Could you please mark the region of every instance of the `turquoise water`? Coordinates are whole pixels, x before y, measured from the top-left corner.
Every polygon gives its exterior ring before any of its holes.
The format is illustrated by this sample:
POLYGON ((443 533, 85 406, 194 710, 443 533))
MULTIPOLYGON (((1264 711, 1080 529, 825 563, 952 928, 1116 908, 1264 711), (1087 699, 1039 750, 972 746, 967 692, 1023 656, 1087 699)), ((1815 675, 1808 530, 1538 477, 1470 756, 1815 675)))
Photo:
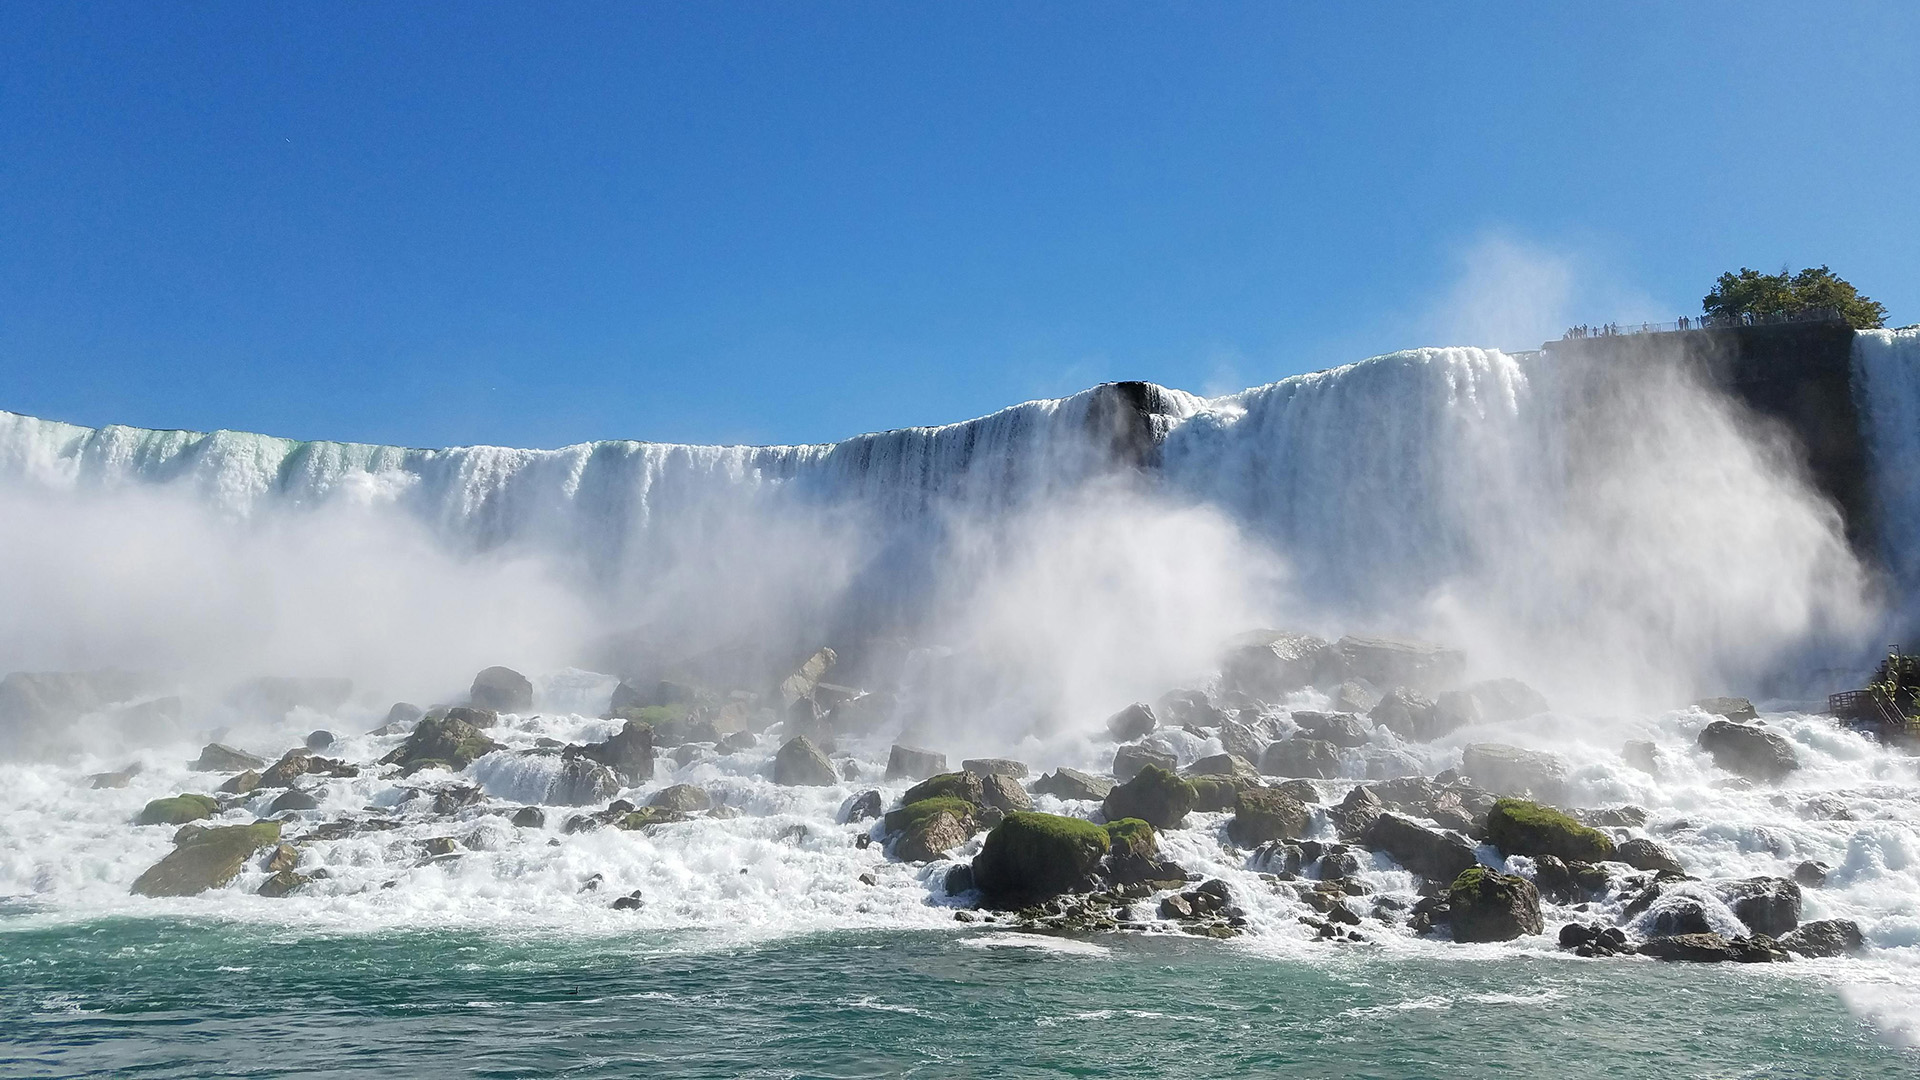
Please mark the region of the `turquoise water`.
POLYGON ((0 931, 0 1073, 9 1076, 241 1077, 363 1075, 497 1077, 979 1077, 1238 1076, 1389 1078, 1485 1076, 1496 1069, 1520 1077, 1906 1077, 1920 1070, 1920 1058, 1885 1045, 1818 980, 1742 968, 1567 961, 1511 955, 1484 961, 1391 959, 1359 952, 1311 964, 1259 955, 1242 945, 1169 938, 1125 937, 1063 951, 1014 945, 1012 935, 875 932, 811 936, 749 946, 708 946, 687 937, 589 940, 460 932, 330 936, 236 924, 116 919, 75 926, 0 931))

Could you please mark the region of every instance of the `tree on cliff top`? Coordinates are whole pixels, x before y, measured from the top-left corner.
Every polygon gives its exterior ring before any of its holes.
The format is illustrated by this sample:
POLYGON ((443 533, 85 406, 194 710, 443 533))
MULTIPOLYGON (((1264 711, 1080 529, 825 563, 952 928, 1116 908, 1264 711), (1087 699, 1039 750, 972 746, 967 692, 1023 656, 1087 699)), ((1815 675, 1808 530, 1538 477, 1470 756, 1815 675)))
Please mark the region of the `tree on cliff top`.
POLYGON ((1737 273, 1723 273, 1703 302, 1703 310, 1710 316, 1730 317, 1739 315, 1788 316, 1812 309, 1833 309, 1857 330, 1882 327, 1887 313, 1884 306, 1859 293, 1855 287, 1823 265, 1793 273, 1783 269, 1779 274, 1763 274, 1744 267, 1737 273))

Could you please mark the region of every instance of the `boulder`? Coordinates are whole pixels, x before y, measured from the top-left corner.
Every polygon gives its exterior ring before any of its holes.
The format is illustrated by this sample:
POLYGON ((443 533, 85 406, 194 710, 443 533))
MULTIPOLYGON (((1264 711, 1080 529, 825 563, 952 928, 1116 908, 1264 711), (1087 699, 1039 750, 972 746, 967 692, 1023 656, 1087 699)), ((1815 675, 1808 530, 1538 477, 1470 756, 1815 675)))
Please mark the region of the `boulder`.
POLYGON ((547 804, 559 806, 582 806, 599 804, 612 798, 622 787, 621 779, 610 767, 589 758, 574 756, 563 758, 560 769, 550 781, 545 800, 547 804))
POLYGON ((1262 786, 1256 781, 1241 777, 1217 776, 1194 776, 1188 781, 1195 794, 1192 809, 1201 812, 1216 812, 1232 809, 1240 792, 1262 786))
POLYGON ((310 880, 307 876, 290 870, 283 870, 271 874, 262 884, 257 891, 257 895, 270 898, 280 898, 291 894, 310 880))
POLYGON ((1796 928, 1802 908, 1802 894, 1799 886, 1791 880, 1774 877, 1757 877, 1740 881, 1719 883, 1715 891, 1734 913, 1752 932, 1777 938, 1796 928))
POLYGON ((1719 934, 1708 932, 1655 937, 1641 944, 1637 951, 1642 955, 1665 961, 1702 962, 1769 962, 1783 956, 1769 939, 1763 937, 1728 939, 1719 934))
POLYGON ((181 794, 177 796, 153 800, 147 803, 135 820, 136 825, 164 825, 175 826, 210 818, 219 812, 219 803, 211 797, 197 794, 181 794))
POLYGON ((511 824, 517 828, 539 829, 544 828, 546 821, 546 815, 542 808, 535 806, 522 806, 515 811, 510 819, 511 824))
POLYGON ((1157 729, 1158 723, 1152 709, 1145 703, 1135 702, 1108 719, 1106 725, 1108 731, 1117 742, 1128 742, 1145 737, 1157 729))
POLYGON ((939 774, 911 787, 902 797, 902 804, 907 805, 928 799, 944 797, 957 799, 977 809, 985 806, 984 779, 978 774, 967 772, 939 774))
POLYGON ((1259 768, 1262 773, 1272 776, 1328 779, 1340 776, 1341 766, 1338 748, 1332 743, 1320 740, 1295 737, 1271 744, 1262 755, 1259 768))
POLYGON ((1222 685, 1227 690, 1248 695, 1262 701, 1281 701, 1288 694, 1312 685, 1338 670, 1339 657, 1325 640, 1308 635, 1262 630, 1243 635, 1233 644, 1222 663, 1222 685))
POLYGON ((1461 771, 1482 787, 1501 795, 1525 796, 1551 802, 1558 801, 1564 797, 1568 767, 1562 759, 1550 753, 1528 750, 1504 744, 1484 743, 1468 745, 1464 750, 1461 771))
POLYGON ((1262 729, 1236 720, 1224 720, 1219 727, 1218 736, 1225 751, 1251 762, 1257 762, 1263 754, 1266 746, 1272 741, 1262 729))
POLYGON ((982 776, 982 800, 985 806, 997 809, 1006 814, 1033 810, 1033 804, 1028 794, 1012 776, 998 773, 982 776))
POLYGON ((268 821, 251 824, 199 829, 181 840, 174 850, 139 876, 130 888, 134 894, 152 897, 188 896, 225 885, 236 876, 256 851, 278 844, 280 837, 280 824, 268 821))
POLYGON ((1487 817, 1488 839, 1506 855, 1552 855, 1566 862, 1600 862, 1615 858, 1615 847, 1610 837, 1579 822, 1551 807, 1523 800, 1502 798, 1495 803, 1487 817))
POLYGON ((1201 758, 1182 771, 1190 777, 1208 776, 1234 778, 1256 785, 1260 780, 1260 773, 1249 761, 1235 754, 1224 753, 1201 758))
POLYGON ((1383 700, 1384 695, 1374 684, 1362 677, 1343 682, 1331 695, 1331 703, 1336 711, 1367 714, 1383 700))
POLYGON ((1709 697, 1694 703, 1694 707, 1712 715, 1717 715, 1737 723, 1745 723, 1759 720, 1759 714, 1750 700, 1739 697, 1709 697))
POLYGON ((480 757, 504 748, 481 734, 474 726, 452 715, 459 710, 450 710, 446 718, 422 718, 402 746, 382 759, 382 764, 397 764, 409 773, 433 766, 440 766, 456 772, 464 769, 480 757))
POLYGON ((333 744, 335 738, 330 732, 323 730, 314 730, 307 735, 304 745, 309 750, 317 752, 325 750, 333 744))
POLYGON ((890 780, 905 778, 918 779, 948 771, 946 754, 894 744, 891 748, 885 777, 890 780))
POLYGON ((1379 813, 1365 832, 1365 846, 1389 855, 1404 868, 1434 882, 1452 882, 1477 863, 1474 847, 1457 837, 1428 827, 1394 813, 1379 813))
POLYGON ((1328 815, 1332 820, 1341 839, 1350 842, 1361 842, 1384 810, 1383 803, 1369 786, 1361 785, 1350 790, 1340 804, 1328 811, 1328 815))
POLYGON ((1082 819, 1040 813, 1014 812, 992 830, 972 864, 974 886, 995 906, 1019 907, 1085 887, 1113 845, 1109 830, 1082 819))
POLYGON ((1033 793, 1047 795, 1069 800, 1105 799, 1115 785, 1113 780, 1068 768, 1060 768, 1051 774, 1043 775, 1030 786, 1033 793))
POLYGON ((93 774, 87 778, 90 789, 96 790, 119 789, 127 787, 133 778, 143 771, 142 765, 135 762, 116 772, 93 774))
POLYGON ((1555 856, 1543 854, 1534 858, 1535 865, 1534 882, 1542 896, 1557 903, 1572 903, 1579 895, 1581 887, 1569 865, 1555 856))
POLYGON ((717 748, 723 753, 736 753, 755 748, 759 741, 756 735, 747 731, 736 731, 725 734, 721 739, 717 748))
POLYGON ((1794 881, 1804 888, 1822 888, 1827 884, 1828 869, 1824 864, 1809 860, 1796 865, 1793 875, 1794 881))
POLYGON ((308 792, 295 788, 289 788, 276 797, 266 810, 267 816, 276 816, 285 812, 317 809, 320 804, 318 799, 308 792))
POLYGON ((1370 710, 1369 717, 1376 725, 1387 729, 1410 741, 1419 742, 1429 741, 1449 733, 1453 729, 1447 726, 1455 718, 1452 713, 1443 717, 1437 710, 1437 703, 1431 698, 1405 687, 1397 687, 1388 693, 1370 710))
POLYGON ((779 685, 779 695, 783 706, 790 706, 797 701, 811 698, 816 687, 836 663, 837 657, 834 649, 822 647, 804 661, 779 685))
POLYGON ((1110 854, 1116 857, 1137 856, 1150 859, 1157 854, 1157 833, 1150 824, 1142 820, 1129 818, 1107 823, 1105 827, 1110 845, 1110 854))
POLYGON ((324 771, 324 766, 317 770, 314 764, 320 760, 311 751, 301 747, 289 751, 261 774, 258 787, 267 788, 282 788, 291 786, 298 778, 314 771, 324 771))
POLYGON ((835 730, 864 734, 880 729, 898 714, 900 705, 898 696, 886 690, 865 693, 835 705, 830 712, 829 719, 835 730))
POLYGON ((1213 705, 1206 693, 1198 690, 1181 689, 1170 691, 1160 697, 1154 705, 1155 715, 1170 725, 1193 727, 1215 727, 1227 719, 1228 715, 1225 711, 1213 705))
POLYGON ((1310 711, 1294 711, 1291 716, 1295 723, 1299 725, 1305 737, 1331 743, 1336 746, 1350 748, 1362 746, 1369 742, 1370 728, 1352 713, 1329 713, 1310 711))
POLYGON ((579 752, 581 756, 605 765, 614 770, 626 784, 637 785, 653 777, 655 758, 651 726, 637 721, 627 721, 619 732, 602 742, 585 746, 579 752))
POLYGON ((686 813, 694 813, 706 811, 712 807, 712 801, 705 789, 689 784, 676 784, 657 792, 646 801, 648 806, 686 813))
POLYGON ((1029 768, 1025 763, 1012 759, 996 758, 963 759, 962 766, 964 771, 985 777, 995 775, 1010 777, 1017 780, 1026 778, 1029 774, 1029 768))
POLYGON ((1168 771, 1175 770, 1178 758, 1172 753, 1157 746, 1138 744, 1121 745, 1115 753, 1112 771, 1114 777, 1120 782, 1131 781, 1144 767, 1151 766, 1168 771))
POLYGON ((267 763, 264 759, 219 743, 209 743, 203 749, 199 757, 187 767, 195 771, 214 772, 231 772, 252 769, 264 769, 267 763))
POLYGON ((239 795, 249 794, 260 786, 261 777, 259 773, 249 769, 230 778, 217 789, 221 793, 239 795))
MULTIPOLYGON (((441 718, 453 719, 467 724, 477 729, 486 729, 495 726, 498 721, 498 714, 496 710, 471 705, 450 707, 437 715, 441 718)), ((434 714, 429 714, 428 718, 434 718, 434 714)))
POLYGON ((1141 819, 1160 829, 1173 829, 1181 827, 1195 799, 1195 792, 1188 782, 1169 771, 1149 764, 1130 780, 1113 788, 1103 802, 1103 813, 1109 822, 1131 817, 1141 819))
POLYGON ((1821 920, 1804 924, 1779 938, 1778 943, 1781 948, 1811 958, 1824 958, 1860 952, 1867 948, 1864 936, 1856 923, 1850 920, 1821 920))
POLYGON ((1466 662, 1465 654, 1457 650, 1419 641, 1346 636, 1334 644, 1343 677, 1347 679, 1364 679, 1378 686, 1403 686, 1431 693, 1457 684, 1464 673, 1466 662))
POLYGON ((1472 866, 1460 873, 1450 884, 1447 900, 1454 941, 1460 943, 1508 941, 1521 936, 1541 933, 1543 929, 1538 892, 1532 883, 1518 876, 1503 874, 1486 867, 1472 866))
POLYGON ((1775 782, 1799 768, 1799 762, 1790 744, 1781 736, 1756 726, 1739 724, 1726 720, 1715 720, 1698 735, 1697 745, 1710 754, 1719 768, 1756 782, 1775 782))
POLYGON ((1682 875, 1686 872, 1672 852, 1662 845, 1648 838, 1635 837, 1622 842, 1616 847, 1616 858, 1639 870, 1661 871, 1682 875))
POLYGON ((1252 848, 1269 841, 1299 839, 1307 835, 1311 822, 1311 815, 1306 806, 1286 793, 1270 788, 1255 788, 1238 792, 1234 806, 1235 814, 1226 827, 1231 842, 1245 848, 1252 848))
POLYGON ((1364 763, 1367 777, 1374 780, 1396 779, 1423 775, 1427 767, 1421 760, 1404 751, 1390 748, 1374 748, 1366 754, 1364 763))
POLYGON ((390 708, 381 726, 371 733, 378 736, 406 733, 425 715, 425 710, 416 705, 406 702, 395 702, 390 708))
POLYGON ((878 790, 868 790, 850 798, 844 803, 838 816, 839 820, 846 823, 853 823, 880 818, 884 811, 884 798, 878 790))
POLYGON ((829 786, 837 784, 840 779, 827 757, 805 736, 798 736, 787 741, 777 752, 774 760, 773 777, 775 783, 792 786, 829 786))
POLYGON ((943 796, 912 802, 888 813, 884 821, 884 831, 891 838, 895 857, 908 862, 925 862, 943 857, 947 851, 966 842, 976 828, 975 807, 958 799, 943 796))

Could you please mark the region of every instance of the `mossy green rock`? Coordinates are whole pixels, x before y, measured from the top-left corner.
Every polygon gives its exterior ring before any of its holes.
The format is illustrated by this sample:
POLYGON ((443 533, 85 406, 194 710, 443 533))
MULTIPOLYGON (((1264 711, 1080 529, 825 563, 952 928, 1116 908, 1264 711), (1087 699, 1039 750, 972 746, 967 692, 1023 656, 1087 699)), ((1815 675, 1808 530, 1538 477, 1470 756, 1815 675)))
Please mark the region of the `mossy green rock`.
POLYGON ((219 812, 218 801, 208 796, 193 794, 182 794, 173 797, 153 800, 145 806, 136 820, 136 825, 182 825, 190 822, 207 819, 219 812))
POLYGON ((398 764, 412 772, 431 765, 443 765, 456 772, 465 768, 480 757, 503 748, 465 721, 449 717, 436 718, 429 716, 419 722, 405 744, 381 761, 385 764, 398 764))
POLYGON ((938 774, 916 784, 902 796, 902 805, 909 805, 930 799, 943 797, 958 799, 975 807, 985 806, 984 780, 980 775, 965 771, 938 774))
POLYGON ((1311 822, 1311 813, 1303 803, 1284 792, 1273 788, 1255 788, 1238 792, 1235 804, 1235 816, 1228 824, 1228 838, 1241 847, 1251 848, 1272 840, 1298 839, 1305 836, 1311 822))
POLYGON ((1203 812, 1216 812, 1232 809, 1240 792, 1258 786, 1257 782, 1249 781, 1241 777, 1210 775, 1189 777, 1188 782, 1195 794, 1193 809, 1203 812))
POLYGON ((1552 855, 1569 863, 1609 861, 1615 857, 1615 844, 1606 834, 1581 824, 1554 808, 1524 800, 1507 798, 1496 801, 1487 818, 1488 839, 1506 855, 1518 854, 1530 856, 1552 855))
POLYGON ((1151 859, 1157 852, 1157 835, 1152 825, 1142 819, 1128 818, 1110 822, 1105 827, 1109 838, 1110 852, 1118 857, 1130 854, 1151 859))
POLYGON ((989 833, 979 856, 973 862, 974 885, 992 902, 1003 905, 1027 904, 1078 888, 1094 873, 1112 843, 1107 829, 1081 819, 1034 812, 1012 813, 989 833))
POLYGON ((145 872, 132 884, 133 894, 154 897, 189 896, 225 885, 236 877, 247 860, 258 850, 279 843, 281 826, 277 822, 265 821, 252 824, 200 829, 182 838, 176 849, 145 872))
POLYGON ((948 796, 935 796, 910 802, 886 814, 883 823, 884 830, 889 835, 904 833, 921 825, 936 814, 945 812, 970 822, 976 810, 974 805, 964 800, 948 796))
POLYGON ((1196 799, 1196 793, 1191 783, 1166 770, 1153 765, 1147 765, 1131 779, 1113 789, 1103 802, 1103 814, 1109 821, 1116 821, 1125 818, 1139 818, 1160 829, 1181 828, 1196 799))
POLYGON ((1542 932, 1543 926, 1537 891, 1532 883, 1518 876, 1502 874, 1483 866, 1475 866, 1464 871, 1454 879, 1449 890, 1448 902, 1453 940, 1459 943, 1497 942, 1542 932))

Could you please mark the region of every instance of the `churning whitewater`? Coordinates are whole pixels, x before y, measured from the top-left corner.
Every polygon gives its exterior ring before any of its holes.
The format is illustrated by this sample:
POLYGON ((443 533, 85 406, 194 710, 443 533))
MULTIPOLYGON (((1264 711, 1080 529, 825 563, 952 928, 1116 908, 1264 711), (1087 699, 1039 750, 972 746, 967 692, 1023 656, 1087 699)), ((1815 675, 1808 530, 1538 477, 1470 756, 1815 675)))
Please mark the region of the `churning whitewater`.
POLYGON ((685 930, 723 943, 846 928, 1049 931, 1094 948, 1111 933, 1218 935, 1237 949, 1296 958, 1517 953, 1629 965, 1617 952, 1718 948, 1835 985, 1892 1033, 1920 991, 1920 769, 1911 753, 1822 715, 1825 693, 1857 686, 1920 610, 1920 331, 1858 334, 1853 377, 1877 513, 1864 546, 1796 459, 1793 441, 1680 364, 1610 370, 1563 355, 1456 348, 1406 351, 1216 399, 1121 383, 956 424, 798 447, 700 447, 612 441, 550 450, 416 449, 67 424, 0 412, 0 665, 0 909, 17 926, 188 914, 357 932, 413 927, 526 927, 586 935, 685 930), (1030 811, 1076 819, 1099 835, 1084 878, 1042 891, 1000 831, 1030 811), (225 832, 271 823, 197 889, 156 886, 225 832))

